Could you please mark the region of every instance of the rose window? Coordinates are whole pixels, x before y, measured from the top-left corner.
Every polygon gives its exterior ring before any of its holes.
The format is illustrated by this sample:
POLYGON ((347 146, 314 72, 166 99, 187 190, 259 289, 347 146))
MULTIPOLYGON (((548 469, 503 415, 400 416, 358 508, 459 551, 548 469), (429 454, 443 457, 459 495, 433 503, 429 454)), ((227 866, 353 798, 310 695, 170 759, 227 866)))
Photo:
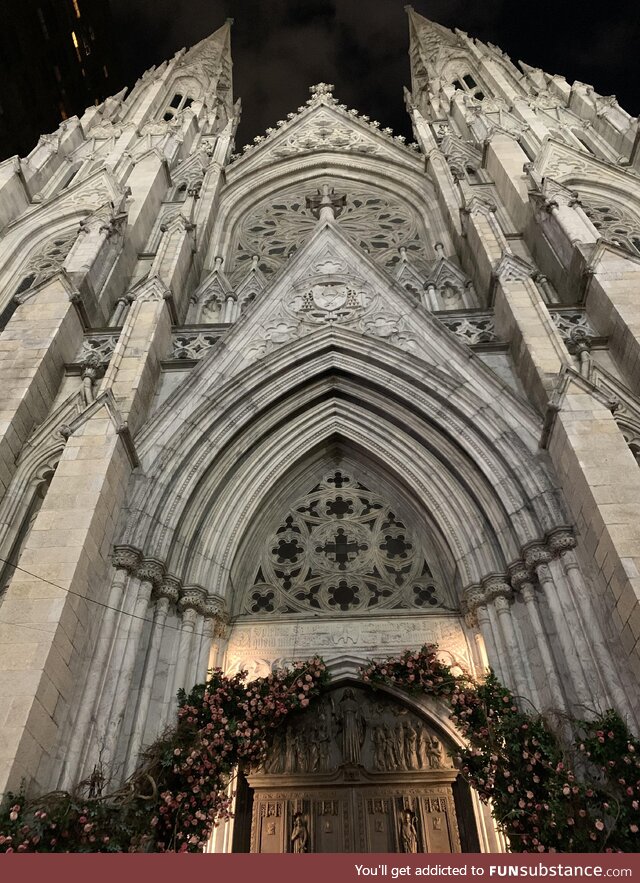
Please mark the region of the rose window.
MULTIPOLYGON (((253 255, 258 255, 260 270, 268 276, 276 272, 284 262, 309 239, 317 224, 317 219, 307 207, 306 199, 315 195, 325 182, 339 190, 339 184, 321 179, 291 190, 256 205, 239 225, 230 263, 233 282, 239 282, 248 271, 253 255)), ((429 260, 424 247, 424 231, 422 223, 415 211, 403 201, 380 191, 368 190, 347 191, 345 205, 336 221, 354 242, 387 267, 392 267, 399 259, 399 248, 403 247, 417 259, 429 260)))
POLYGON ((436 581, 409 528, 380 496, 363 485, 347 470, 335 470, 327 475, 305 496, 294 503, 268 541, 243 611, 256 615, 269 613, 320 612, 334 613, 360 611, 374 612, 379 609, 429 609, 441 606, 436 581))

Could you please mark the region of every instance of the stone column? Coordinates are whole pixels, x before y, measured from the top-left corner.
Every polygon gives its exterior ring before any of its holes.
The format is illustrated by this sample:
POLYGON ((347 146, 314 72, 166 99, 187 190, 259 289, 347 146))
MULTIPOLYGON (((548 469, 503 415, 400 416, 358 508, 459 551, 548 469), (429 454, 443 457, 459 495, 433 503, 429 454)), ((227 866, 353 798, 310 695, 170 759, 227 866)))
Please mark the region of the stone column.
POLYGON ((503 635, 508 653, 508 665, 513 677, 513 687, 520 696, 531 699, 531 688, 527 678, 522 660, 522 656, 511 613, 511 599, 513 595, 511 587, 501 577, 490 577, 482 582, 486 597, 488 602, 492 602, 497 614, 499 627, 503 635))
POLYGON ((170 605, 178 601, 179 595, 180 581, 173 577, 169 576, 163 579, 155 593, 156 599, 153 622, 141 686, 137 699, 135 716, 130 737, 125 777, 129 776, 135 769, 143 740, 160 651, 163 637, 166 620, 170 605))
POLYGON ((574 550, 576 546, 575 537, 568 531, 558 531, 549 536, 549 547, 552 553, 557 555, 564 573, 570 585, 573 595, 575 615, 582 620, 587 616, 588 622, 588 632, 586 636, 598 666, 606 677, 602 679, 604 689, 609 691, 611 699, 622 715, 638 716, 632 706, 621 682, 613 659, 606 644, 604 633, 585 584, 574 550))
POLYGON ((568 668, 568 672, 579 704, 590 708, 592 701, 592 697, 587 678, 581 664, 584 649, 576 639, 575 632, 575 625, 571 617, 567 617, 560 600, 559 594, 548 565, 552 558, 551 552, 539 544, 534 544, 525 549, 525 562, 528 568, 536 574, 552 617, 568 668))
POLYGON ((235 321, 236 315, 236 299, 234 294, 230 293, 226 295, 226 300, 223 309, 223 314, 222 321, 225 323, 231 323, 235 321))
POLYGON ((108 766, 113 763, 117 742, 130 692, 136 658, 140 648, 140 641, 153 588, 161 584, 164 574, 164 569, 161 563, 152 559, 145 559, 135 572, 139 582, 134 607, 129 616, 130 622, 123 654, 121 659, 115 659, 112 664, 118 666, 113 698, 111 703, 107 695, 99 710, 94 740, 89 756, 89 762, 85 767, 85 773, 89 774, 96 760, 101 759, 108 766))
POLYGON ((472 586, 464 591, 464 605, 470 617, 469 625, 478 625, 485 645, 489 665, 499 679, 504 682, 505 678, 503 665, 504 661, 504 651, 500 634, 494 628, 487 607, 487 599, 480 586, 472 586))
POLYGON ((101 621, 87 678, 81 697, 78 697, 79 709, 73 725, 69 752, 62 775, 59 782, 60 787, 71 790, 77 782, 86 751, 90 725, 98 706, 102 690, 109 657, 113 644, 116 626, 124 600, 126 587, 131 573, 137 569, 141 559, 141 553, 137 550, 127 546, 114 547, 113 564, 115 571, 107 600, 107 606, 101 621))
POLYGON ((510 569, 510 578, 514 589, 519 592, 526 606, 528 616, 536 640, 536 644, 544 674, 544 683, 554 704, 556 710, 566 709, 566 702, 559 678, 557 668, 538 608, 535 587, 525 566, 519 564, 510 569))
MULTIPOLYGON (((182 615, 182 619, 177 654, 177 662, 174 675, 173 694, 179 690, 193 685, 187 683, 187 677, 193 661, 194 645, 194 634, 196 630, 196 623, 203 615, 202 611, 206 600, 206 591, 197 585, 184 589, 178 605, 182 615)), ((199 647, 199 642, 195 651, 198 655, 199 647)))

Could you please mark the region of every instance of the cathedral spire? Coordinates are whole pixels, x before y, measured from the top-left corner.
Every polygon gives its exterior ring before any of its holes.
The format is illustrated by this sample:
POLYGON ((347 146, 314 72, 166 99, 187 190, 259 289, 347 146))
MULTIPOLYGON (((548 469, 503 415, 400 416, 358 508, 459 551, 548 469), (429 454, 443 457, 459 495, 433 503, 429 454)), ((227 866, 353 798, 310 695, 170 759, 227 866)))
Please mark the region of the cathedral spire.
POLYGON ((210 35, 191 47, 185 54, 181 63, 181 67, 192 67, 198 72, 203 72, 212 79, 217 79, 225 63, 231 64, 231 48, 230 37, 233 18, 228 18, 222 26, 210 35))

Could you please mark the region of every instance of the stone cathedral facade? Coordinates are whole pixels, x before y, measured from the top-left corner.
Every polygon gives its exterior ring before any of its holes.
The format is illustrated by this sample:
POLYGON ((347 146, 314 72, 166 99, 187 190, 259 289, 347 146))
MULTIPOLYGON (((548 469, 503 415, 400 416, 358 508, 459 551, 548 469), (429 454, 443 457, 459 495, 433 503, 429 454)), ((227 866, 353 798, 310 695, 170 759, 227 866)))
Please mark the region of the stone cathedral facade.
POLYGON ((212 849, 266 851, 441 851, 502 849, 489 818, 459 780, 447 756, 459 739, 439 704, 370 695, 353 679, 362 663, 435 641, 445 661, 479 676, 490 664, 505 683, 539 709, 618 709, 637 727, 640 710, 640 144, 638 121, 590 86, 511 61, 501 50, 423 19, 409 7, 411 86, 404 97, 415 135, 414 145, 342 103, 330 84, 312 86, 309 100, 236 154, 234 140, 241 109, 232 94, 230 24, 142 77, 128 95, 122 92, 42 138, 30 155, 0 164, 0 558, 0 790, 67 788, 99 767, 117 784, 134 768, 139 751, 172 720, 176 691, 202 680, 211 664, 257 676, 291 660, 319 652, 333 671, 335 691, 314 713, 282 733, 267 762, 240 783, 235 824, 220 830, 212 849))

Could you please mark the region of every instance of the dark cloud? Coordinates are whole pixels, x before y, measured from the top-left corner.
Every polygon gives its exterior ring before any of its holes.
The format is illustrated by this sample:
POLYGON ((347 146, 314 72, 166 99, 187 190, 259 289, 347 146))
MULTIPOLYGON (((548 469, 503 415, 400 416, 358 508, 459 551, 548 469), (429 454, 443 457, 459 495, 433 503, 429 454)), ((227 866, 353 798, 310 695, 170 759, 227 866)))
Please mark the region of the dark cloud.
MULTIPOLYGON (((339 99, 404 134, 409 134, 401 87, 409 83, 408 28, 404 0, 179 0, 111 0, 119 35, 122 85, 132 84, 142 71, 208 35, 230 17, 235 19, 232 35, 235 94, 243 99, 243 119, 238 140, 242 144, 305 102, 309 85, 321 80, 334 82, 339 99)), ((501 0, 413 0, 416 10, 429 18, 498 45, 511 56, 548 71, 593 84, 601 94, 615 94, 630 113, 640 112, 640 55, 636 49, 640 31, 640 4, 634 1, 592 5, 581 0, 540 0, 528 5, 501 0)))

